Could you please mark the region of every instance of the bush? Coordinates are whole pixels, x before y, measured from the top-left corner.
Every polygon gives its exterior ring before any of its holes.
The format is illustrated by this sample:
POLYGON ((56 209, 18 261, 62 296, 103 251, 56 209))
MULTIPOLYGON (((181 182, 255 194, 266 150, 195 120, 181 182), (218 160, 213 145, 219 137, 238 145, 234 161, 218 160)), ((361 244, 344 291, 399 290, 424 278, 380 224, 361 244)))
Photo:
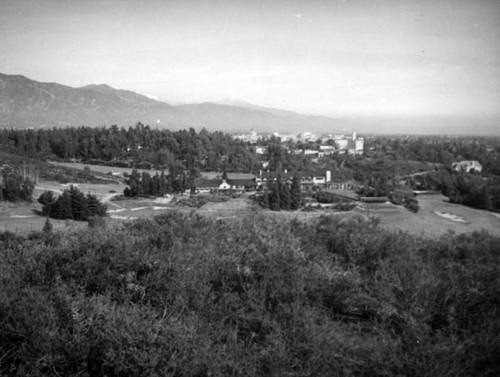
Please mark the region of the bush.
POLYGON ((412 375, 446 376, 497 375, 500 297, 500 239, 484 233, 456 236, 449 235, 440 240, 427 240, 405 234, 383 231, 375 220, 367 221, 357 216, 339 219, 335 216, 324 216, 307 222, 275 220, 253 213, 242 219, 218 221, 196 215, 168 212, 154 218, 112 224, 104 232, 98 227, 60 233, 53 231, 50 241, 40 235, 24 238, 5 233, 0 234, 0 371, 3 375, 179 375, 240 375, 389 376, 412 375))

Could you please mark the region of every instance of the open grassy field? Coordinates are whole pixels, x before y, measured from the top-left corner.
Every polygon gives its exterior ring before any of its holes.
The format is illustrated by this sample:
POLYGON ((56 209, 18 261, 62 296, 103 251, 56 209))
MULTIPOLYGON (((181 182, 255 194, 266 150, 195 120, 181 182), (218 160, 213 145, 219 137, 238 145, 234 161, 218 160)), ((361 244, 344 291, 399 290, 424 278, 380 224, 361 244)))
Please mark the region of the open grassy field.
MULTIPOLYGON (((45 217, 38 215, 41 207, 38 203, 24 204, 15 203, 15 204, 2 202, 0 205, 0 232, 6 231, 26 235, 34 231, 41 231, 46 220, 45 217)), ((62 220, 51 219, 50 222, 52 223, 54 230, 62 230, 87 226, 86 223, 62 220)))
MULTIPOLYGON (((91 171, 107 174, 109 173, 117 175, 122 175, 125 173, 130 174, 133 169, 131 168, 124 168, 111 166, 86 164, 74 162, 58 162, 50 161, 50 163, 57 166, 61 166, 71 168, 82 170, 86 167, 91 171)), ((255 177, 255 174, 241 173, 228 173, 228 179, 250 179, 255 177)), ((201 174, 203 178, 209 179, 222 178, 222 173, 220 172, 202 172, 201 174)), ((155 175, 156 173, 161 174, 161 170, 150 169, 152 170, 142 169, 135 169, 142 174, 143 171, 147 172, 151 175, 155 175)))
POLYGON ((391 229, 397 229, 408 232, 412 234, 421 235, 429 237, 438 237, 448 232, 463 233, 484 230, 496 235, 500 235, 500 218, 497 214, 460 205, 449 203, 445 197, 441 195, 425 195, 417 197, 420 207, 419 213, 413 213, 404 208, 387 203, 379 204, 363 204, 362 207, 367 215, 379 217, 384 228, 391 229))
MULTIPOLYGON (((62 166, 82 170, 87 166, 90 171, 106 174, 110 173, 117 175, 122 175, 126 173, 130 174, 134 169, 130 168, 124 168, 111 166, 99 165, 95 165, 72 162, 57 162, 51 161, 48 163, 58 166, 62 166)), ((151 175, 155 175, 156 173, 161 174, 161 170, 150 169, 152 170, 142 169, 135 169, 141 173, 144 171, 148 172, 151 175)))
MULTIPOLYGON (((65 189, 69 187, 69 184, 61 184, 57 182, 47 181, 41 181, 36 186, 33 192, 33 203, 12 203, 4 202, 0 203, 0 231, 9 231, 22 234, 27 234, 33 231, 41 231, 45 222, 45 217, 40 216, 41 206, 37 201, 37 199, 43 191, 52 191, 56 194, 60 194, 65 189)), ((113 209, 115 206, 113 202, 109 201, 116 194, 112 192, 121 193, 126 186, 123 184, 79 184, 75 185, 84 193, 90 193, 95 195, 102 201, 106 202, 108 209, 113 209)), ((69 220, 68 221, 51 219, 54 228, 59 230, 74 227, 86 226, 88 224, 69 220)))

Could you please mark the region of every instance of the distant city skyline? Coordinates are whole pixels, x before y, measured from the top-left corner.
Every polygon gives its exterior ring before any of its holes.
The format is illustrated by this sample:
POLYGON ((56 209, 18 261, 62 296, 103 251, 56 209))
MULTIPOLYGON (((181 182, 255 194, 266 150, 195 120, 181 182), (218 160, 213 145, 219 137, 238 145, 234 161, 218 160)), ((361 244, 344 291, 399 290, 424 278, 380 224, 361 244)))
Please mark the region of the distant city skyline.
POLYGON ((327 116, 461 116, 500 119, 500 91, 498 80, 500 69, 500 1, 428 0, 258 1, 189 1, 36 0, 2 0, 0 4, 0 73, 22 74, 35 80, 77 86, 105 83, 119 89, 129 89, 166 102, 177 103, 230 100, 240 100, 259 105, 327 116))

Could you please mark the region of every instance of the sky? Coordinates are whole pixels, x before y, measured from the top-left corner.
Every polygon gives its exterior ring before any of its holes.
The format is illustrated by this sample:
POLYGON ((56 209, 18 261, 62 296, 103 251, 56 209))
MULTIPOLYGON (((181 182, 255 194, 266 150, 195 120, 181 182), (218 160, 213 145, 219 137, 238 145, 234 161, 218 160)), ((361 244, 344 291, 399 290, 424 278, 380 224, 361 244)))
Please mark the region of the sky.
POLYGON ((172 1, 166 0, 0 0, 0 73, 21 74, 37 81, 55 82, 74 87, 104 83, 120 89, 128 89, 171 103, 235 100, 311 114, 335 116, 468 116, 500 119, 500 0, 269 0, 172 1))

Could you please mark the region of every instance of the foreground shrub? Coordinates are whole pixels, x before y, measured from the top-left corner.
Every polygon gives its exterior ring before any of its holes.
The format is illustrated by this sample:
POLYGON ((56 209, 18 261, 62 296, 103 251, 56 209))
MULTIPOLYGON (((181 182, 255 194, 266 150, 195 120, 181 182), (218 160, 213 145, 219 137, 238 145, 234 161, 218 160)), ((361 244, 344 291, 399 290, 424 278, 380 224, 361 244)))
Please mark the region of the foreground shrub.
POLYGON ((499 260, 500 240, 485 233, 447 237, 433 241, 416 238, 402 233, 389 233, 379 228, 377 222, 354 216, 343 219, 325 216, 311 222, 281 222, 254 214, 243 219, 213 220, 192 213, 188 215, 171 212, 152 218, 74 231, 43 233, 26 238, 0 237, 0 375, 125 376, 256 376, 292 375, 331 376, 498 376, 500 287, 499 260))

